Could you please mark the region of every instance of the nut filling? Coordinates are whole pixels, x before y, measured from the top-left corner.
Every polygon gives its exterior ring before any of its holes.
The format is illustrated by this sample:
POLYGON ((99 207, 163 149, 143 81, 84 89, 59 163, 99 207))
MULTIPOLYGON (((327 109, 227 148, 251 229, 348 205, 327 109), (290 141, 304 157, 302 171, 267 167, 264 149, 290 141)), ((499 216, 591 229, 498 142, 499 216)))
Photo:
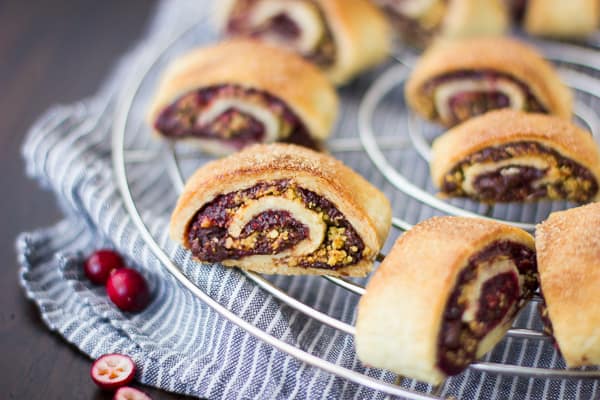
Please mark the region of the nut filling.
POLYGON ((533 200, 540 198, 560 199, 564 198, 576 202, 585 202, 593 199, 598 190, 598 184, 592 173, 586 168, 576 162, 561 155, 554 150, 534 142, 516 142, 501 146, 487 148, 470 156, 459 163, 444 177, 441 187, 442 192, 454 196, 470 196, 485 202, 497 202, 533 200), (474 166, 489 165, 467 182, 467 172, 474 166), (536 166, 528 165, 520 165, 518 159, 523 160, 527 158, 536 160, 536 166), (502 162, 515 158, 514 162, 502 162))
POLYGON ((363 241, 342 214, 331 202, 311 191, 300 187, 287 179, 269 182, 261 182, 251 188, 226 194, 220 195, 200 209, 189 225, 187 236, 188 244, 194 254, 198 259, 211 262, 217 262, 229 259, 239 259, 247 256, 263 254, 277 254, 294 247, 318 234, 315 227, 307 226, 299 221, 292 213, 285 210, 268 209, 252 217, 237 236, 231 235, 231 228, 235 222, 234 216, 254 201, 269 196, 296 203, 318 216, 325 228, 322 242, 317 244, 316 250, 289 261, 296 263, 292 266, 328 269, 334 270, 355 264, 367 255, 363 241))
POLYGON ((154 123, 155 128, 166 136, 174 139, 191 138, 214 139, 224 142, 238 150, 248 145, 258 142, 282 141, 301 145, 317 150, 317 144, 310 136, 301 120, 279 99, 264 91, 232 85, 218 85, 189 92, 181 96, 160 113, 154 123))
POLYGON ((470 363, 476 359, 479 345, 494 328, 509 323, 512 318, 532 295, 538 286, 536 258, 534 250, 516 242, 506 241, 498 241, 491 244, 470 258, 468 265, 458 276, 456 285, 447 302, 438 340, 438 356, 437 365, 446 374, 455 375, 464 370, 470 363), (498 269, 487 273, 494 267, 498 269))
POLYGON ((454 72, 437 77, 427 82, 423 88, 424 93, 434 99, 435 105, 433 119, 438 117, 445 123, 453 125, 495 109, 508 108, 530 112, 548 113, 547 110, 533 94, 526 84, 509 75, 490 70, 474 71, 467 71, 454 72))
POLYGON ((226 28, 228 34, 250 36, 291 48, 313 63, 323 67, 331 66, 335 61, 336 49, 332 33, 328 27, 324 15, 316 2, 309 0, 238 0, 230 13, 226 28))

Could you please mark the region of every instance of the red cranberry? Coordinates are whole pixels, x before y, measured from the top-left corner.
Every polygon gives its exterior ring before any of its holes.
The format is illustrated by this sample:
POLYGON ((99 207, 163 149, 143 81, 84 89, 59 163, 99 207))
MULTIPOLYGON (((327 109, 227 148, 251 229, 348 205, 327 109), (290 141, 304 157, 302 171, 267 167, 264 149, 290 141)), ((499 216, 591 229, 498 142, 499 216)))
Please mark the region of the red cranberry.
POLYGON ((92 365, 90 372, 92 380, 101 388, 107 390, 113 390, 126 385, 133 380, 135 373, 135 366, 133 360, 128 356, 120 354, 107 354, 98 358, 92 365))
POLYGON ((122 268, 112 272, 106 284, 106 290, 109 297, 114 304, 122 310, 133 312, 142 310, 148 304, 150 297, 148 286, 143 276, 135 270, 130 268, 122 268))
POLYGON ((113 400, 152 400, 150 396, 144 392, 140 390, 130 387, 123 387, 118 389, 113 398, 113 400))
POLYGON ((109 277, 111 272, 115 269, 125 268, 125 264, 120 255, 114 251, 109 249, 102 249, 96 251, 89 256, 85 262, 85 273, 89 280, 96 284, 105 284, 109 277))

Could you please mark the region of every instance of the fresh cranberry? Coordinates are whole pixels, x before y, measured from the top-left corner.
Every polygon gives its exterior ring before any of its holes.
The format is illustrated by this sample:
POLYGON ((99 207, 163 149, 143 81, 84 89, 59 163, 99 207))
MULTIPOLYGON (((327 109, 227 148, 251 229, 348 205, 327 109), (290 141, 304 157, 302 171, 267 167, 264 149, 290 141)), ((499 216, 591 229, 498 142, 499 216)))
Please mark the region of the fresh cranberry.
POLYGON ((98 358, 92 365, 90 372, 92 380, 101 388, 107 390, 113 390, 126 385, 133 380, 135 373, 135 365, 132 359, 126 355, 118 354, 107 354, 98 358))
POLYGON ((122 268, 112 272, 106 284, 106 290, 109 297, 114 304, 122 310, 133 312, 142 310, 148 304, 150 297, 148 286, 143 276, 135 270, 130 268, 122 268))
POLYGON ((152 400, 150 396, 144 392, 140 390, 130 387, 122 387, 118 389, 113 398, 113 400, 152 400))
POLYGON ((107 281, 112 271, 115 269, 125 268, 125 264, 120 255, 115 251, 108 249, 102 249, 96 251, 89 256, 85 262, 85 273, 89 280, 96 284, 100 284, 104 285, 107 281))

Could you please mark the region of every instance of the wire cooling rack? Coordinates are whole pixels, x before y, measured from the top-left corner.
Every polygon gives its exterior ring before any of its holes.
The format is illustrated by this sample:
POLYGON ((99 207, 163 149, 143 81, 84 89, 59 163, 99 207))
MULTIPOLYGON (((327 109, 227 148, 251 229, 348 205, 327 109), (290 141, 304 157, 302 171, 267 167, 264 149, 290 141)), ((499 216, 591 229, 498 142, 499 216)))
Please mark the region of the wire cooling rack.
MULTIPOLYGON (((411 228, 412 224, 428 216, 441 214, 484 217, 508 223, 530 231, 552 211, 570 207, 569 202, 545 201, 529 204, 509 204, 492 207, 465 199, 442 200, 434 195, 435 190, 430 184, 427 163, 432 139, 441 133, 441 129, 420 119, 407 111, 402 95, 402 87, 414 62, 414 57, 404 54, 394 57, 395 61, 391 67, 363 79, 349 89, 342 89, 343 105, 351 110, 342 114, 342 124, 328 144, 328 150, 343 161, 350 155, 356 159, 356 154, 368 156, 366 162, 355 162, 351 165, 377 185, 384 187, 394 206, 393 227, 402 232, 411 228)), ((207 32, 199 32, 198 24, 184 28, 172 39, 145 55, 121 94, 113 127, 112 154, 117 181, 127 210, 148 247, 174 277, 196 296, 224 317, 270 345, 304 362, 346 379, 379 391, 409 399, 439 399, 445 385, 434 387, 422 384, 422 390, 410 389, 383 381, 332 363, 282 340, 255 326, 211 297, 189 280, 152 235, 149 228, 150 223, 143 218, 149 206, 140 202, 132 193, 131 187, 136 179, 131 172, 131 166, 160 163, 170 180, 175 193, 180 193, 185 179, 197 167, 208 160, 207 156, 173 144, 139 139, 150 135, 150 130, 144 122, 143 113, 156 85, 156 78, 168 59, 194 45, 212 42, 218 39, 207 32)), ((600 109, 600 82, 595 75, 600 71, 600 55, 584 48, 560 44, 541 43, 545 56, 558 63, 561 76, 576 93, 576 121, 593 133, 597 141, 600 134, 600 122, 594 109, 600 109)), ((599 379, 600 371, 591 367, 571 370, 543 368, 492 362, 476 362, 468 368, 493 374, 546 379, 599 379)), ((353 326, 316 309, 289 295, 259 274, 241 271, 247 278, 285 304, 323 324, 350 335, 356 333, 353 326)), ((510 338, 543 341, 550 339, 540 330, 513 327, 507 334, 510 338)), ((363 295, 364 287, 354 281, 331 277, 322 277, 348 291, 350 295, 363 295)), ((540 302, 537 296, 531 302, 540 302)))

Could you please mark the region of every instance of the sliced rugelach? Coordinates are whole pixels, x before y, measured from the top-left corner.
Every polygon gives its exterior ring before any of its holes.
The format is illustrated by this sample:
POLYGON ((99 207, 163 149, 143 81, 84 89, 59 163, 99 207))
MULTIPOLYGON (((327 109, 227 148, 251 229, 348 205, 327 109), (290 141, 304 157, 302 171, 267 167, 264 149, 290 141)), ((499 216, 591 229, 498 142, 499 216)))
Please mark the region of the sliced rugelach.
POLYGON ((564 211, 552 213, 548 219, 536 227, 536 244, 541 290, 544 300, 540 305, 541 313, 546 326, 546 331, 552 335, 568 367, 575 367, 587 365, 600 365, 600 304, 598 300, 600 289, 600 203, 595 203, 564 211))
POLYGON ((600 22, 600 2, 596 0, 528 0, 525 7, 524 20, 523 24, 526 31, 530 34, 535 35, 565 38, 572 38, 585 37, 593 33, 599 28, 600 22))
POLYGON ((401 375, 434 384, 442 382, 446 377, 460 373, 471 363, 493 348, 502 338, 519 310, 537 288, 536 260, 533 237, 523 230, 488 220, 458 217, 434 217, 418 224, 399 238, 371 279, 359 303, 355 339, 359 359, 366 365, 390 370, 401 375))
POLYGON ((336 120, 338 108, 338 98, 334 88, 328 80, 316 67, 289 51, 250 40, 233 40, 208 47, 197 49, 173 61, 164 74, 149 111, 149 121, 159 135, 174 140, 185 140, 198 146, 206 151, 217 154, 227 154, 252 144, 279 141, 290 142, 317 149, 321 141, 328 137, 336 120))
POLYGON ((582 203, 599 199, 600 171, 600 152, 591 134, 568 121, 558 117, 539 114, 531 114, 509 110, 498 110, 472 119, 451 129, 434 141, 430 166, 433 182, 443 194, 450 196, 469 197, 488 203, 537 200, 541 198, 564 199, 582 203))
POLYGON ((452 126, 473 117, 494 109, 507 108, 529 112, 545 113, 570 118, 572 113, 572 93, 561 81, 553 67, 534 49, 513 39, 499 38, 480 38, 438 42, 425 52, 416 65, 405 87, 405 95, 408 105, 416 112, 425 118, 448 126, 452 126))
POLYGON ((501 0, 455 0, 451 1, 443 0, 374 0, 379 6, 383 8, 391 19, 393 27, 404 41, 419 47, 424 47, 437 37, 463 37, 489 35, 500 35, 507 29, 509 22, 507 10, 501 0))
POLYGON ((382 62, 389 56, 391 45, 391 30, 385 17, 378 9, 367 0, 229 0, 218 2, 221 24, 225 33, 231 36, 247 36, 291 49, 323 69, 334 83, 341 84, 346 82, 357 74, 382 62))
POLYGON ((391 210, 389 202, 383 194, 358 174, 330 156, 297 146, 285 144, 256 145, 225 158, 207 164, 199 169, 188 181, 171 218, 170 231, 171 238, 190 250, 196 259, 270 274, 323 274, 341 276, 365 276, 371 269, 372 263, 383 244, 391 224, 391 210))

